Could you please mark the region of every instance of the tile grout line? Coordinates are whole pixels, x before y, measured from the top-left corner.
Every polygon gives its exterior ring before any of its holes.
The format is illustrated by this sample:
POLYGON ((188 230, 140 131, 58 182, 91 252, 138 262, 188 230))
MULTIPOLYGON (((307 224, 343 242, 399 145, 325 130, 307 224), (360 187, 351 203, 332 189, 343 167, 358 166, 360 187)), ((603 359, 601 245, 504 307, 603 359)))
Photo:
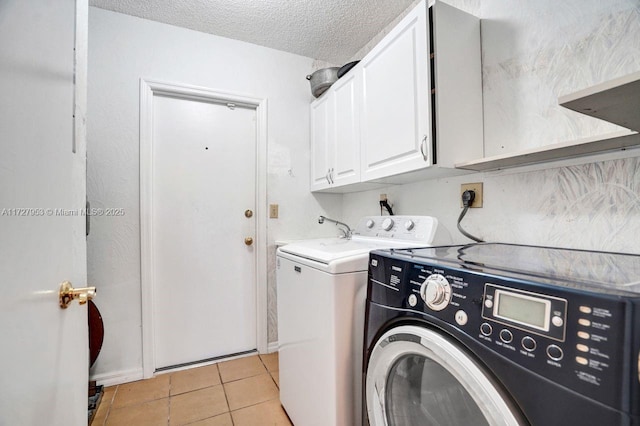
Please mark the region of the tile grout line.
POLYGON ((173 373, 170 373, 169 378, 169 390, 167 400, 168 407, 167 426, 170 426, 171 422, 170 423, 171 415, 171 399, 172 395, 171 391, 172 389, 172 385, 173 373))
POLYGON ((235 424, 231 412, 229 401, 227 395, 226 389, 222 380, 219 364, 216 365, 216 369, 218 373, 218 377, 220 381, 220 385, 222 386, 224 397, 225 395, 225 401, 227 405, 229 416, 231 420, 232 426, 235 424))

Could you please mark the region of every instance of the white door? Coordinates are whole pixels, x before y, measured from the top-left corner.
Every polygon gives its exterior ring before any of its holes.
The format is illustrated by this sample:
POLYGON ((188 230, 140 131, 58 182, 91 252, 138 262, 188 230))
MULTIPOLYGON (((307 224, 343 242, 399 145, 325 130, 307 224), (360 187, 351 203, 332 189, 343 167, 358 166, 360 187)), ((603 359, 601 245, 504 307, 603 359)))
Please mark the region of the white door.
POLYGON ((333 93, 328 92, 312 103, 310 107, 310 132, 311 154, 311 170, 310 187, 311 191, 319 190, 327 188, 332 185, 329 176, 331 164, 330 160, 332 140, 335 124, 332 116, 335 110, 333 93))
POLYGON ((428 26, 425 3, 421 3, 394 28, 367 56, 360 64, 363 70, 362 126, 361 130, 362 144, 362 180, 366 181, 407 172, 428 166, 431 155, 427 150, 430 133, 430 126, 428 58, 428 26))
POLYGON ((361 73, 354 69, 336 82, 331 89, 334 97, 334 118, 335 124, 333 128, 332 141, 333 148, 330 152, 332 168, 330 179, 337 185, 343 185, 360 182, 360 136, 359 115, 361 80, 361 73))
POLYGON ((153 108, 152 248, 153 252, 153 314, 156 369, 248 351, 256 349, 256 293, 254 248, 245 238, 255 238, 255 216, 245 215, 245 210, 256 211, 256 109, 247 108, 172 96, 154 95, 153 108))
MULTIPOLYGON (((87 425, 88 347, 87 308, 75 302, 66 310, 59 309, 58 292, 61 281, 70 280, 77 288, 86 286, 86 258, 85 217, 80 214, 85 202, 85 154, 83 131, 76 133, 74 154, 74 25, 77 3, 73 0, 2 0, 0 8, 0 139, 3 148, 0 157, 0 277, 2 284, 0 303, 0 425, 87 425)), ((78 2, 78 27, 86 29, 86 3, 78 2)), ((76 102, 84 106, 84 87, 76 95, 76 102)), ((83 48, 77 54, 85 55, 83 48)))

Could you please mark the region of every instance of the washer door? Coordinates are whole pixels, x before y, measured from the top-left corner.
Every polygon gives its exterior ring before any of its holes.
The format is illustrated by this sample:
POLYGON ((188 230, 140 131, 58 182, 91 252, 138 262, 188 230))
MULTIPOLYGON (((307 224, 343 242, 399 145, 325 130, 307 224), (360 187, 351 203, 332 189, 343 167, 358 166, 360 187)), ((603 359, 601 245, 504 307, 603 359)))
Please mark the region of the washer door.
POLYGON ((429 329, 413 326, 400 326, 385 333, 377 342, 372 353, 366 375, 366 399, 368 416, 371 426, 434 425, 442 426, 525 425, 518 410, 510 400, 472 358, 446 337, 429 329))

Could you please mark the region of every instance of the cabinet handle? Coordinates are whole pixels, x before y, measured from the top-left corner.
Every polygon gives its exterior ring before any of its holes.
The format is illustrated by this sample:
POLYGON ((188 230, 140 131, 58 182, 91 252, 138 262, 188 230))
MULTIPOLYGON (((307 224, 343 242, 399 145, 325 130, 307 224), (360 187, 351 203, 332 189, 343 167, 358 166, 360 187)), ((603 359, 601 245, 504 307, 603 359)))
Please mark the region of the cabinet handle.
POLYGON ((334 177, 333 172, 334 174, 334 169, 332 168, 331 167, 329 175, 331 180, 331 184, 332 184, 336 183, 334 181, 334 177))
POLYGON ((326 181, 327 179, 328 184, 331 184, 330 177, 329 179, 330 169, 328 169, 326 176, 325 174, 326 181))
POLYGON ((420 145, 420 151, 422 155, 425 162, 429 161, 428 160, 428 150, 426 144, 427 146, 427 136, 425 135, 420 145))

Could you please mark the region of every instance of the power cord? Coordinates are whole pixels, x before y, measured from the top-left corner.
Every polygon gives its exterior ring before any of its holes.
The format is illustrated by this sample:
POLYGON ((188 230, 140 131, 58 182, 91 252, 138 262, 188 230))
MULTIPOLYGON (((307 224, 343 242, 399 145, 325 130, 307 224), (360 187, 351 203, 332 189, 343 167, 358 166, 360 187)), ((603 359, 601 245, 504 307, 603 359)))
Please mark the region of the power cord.
POLYGON ((475 198, 475 191, 471 190, 465 190, 462 195, 462 202, 464 207, 458 219, 457 224, 458 229, 464 236, 477 242, 484 242, 483 240, 476 237, 472 235, 467 232, 462 228, 461 223, 471 205, 472 205, 475 198))
POLYGON ((385 198, 384 200, 380 200, 380 202, 381 212, 383 207, 386 209, 390 216, 393 216, 394 214, 391 206, 385 198))

